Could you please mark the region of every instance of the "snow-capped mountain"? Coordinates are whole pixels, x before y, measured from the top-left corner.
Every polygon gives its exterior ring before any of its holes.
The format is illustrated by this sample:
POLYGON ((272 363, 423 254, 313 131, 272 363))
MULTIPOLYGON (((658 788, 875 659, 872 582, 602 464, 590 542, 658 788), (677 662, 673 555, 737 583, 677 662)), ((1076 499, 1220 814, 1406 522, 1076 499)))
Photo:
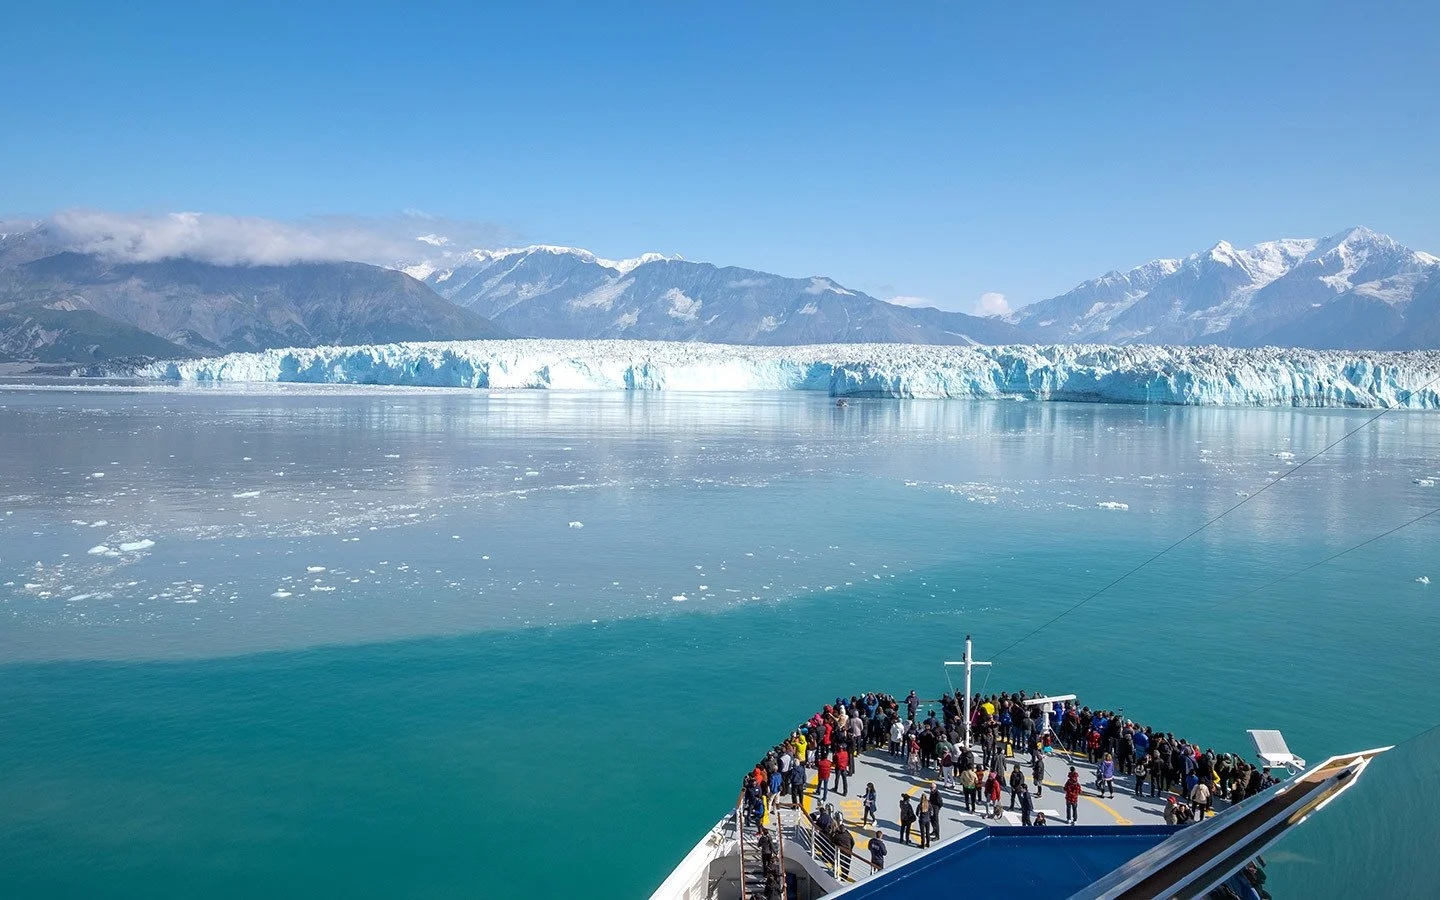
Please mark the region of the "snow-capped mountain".
POLYGON ((1210 343, 1235 346, 1283 345, 1328 348, 1434 348, 1440 340, 1440 258, 1405 247, 1387 236, 1356 227, 1324 239, 1283 239, 1240 250, 1223 240, 1208 250, 1182 259, 1156 260, 1126 272, 1112 272, 1057 297, 1024 307, 1006 318, 1035 340, 1122 343, 1210 343))
POLYGON ((749 269, 716 266, 653 253, 626 260, 607 260, 574 248, 537 246, 520 249, 473 252, 406 268, 448 299, 485 316, 507 331, 528 336, 554 338, 689 340, 768 345, 871 341, 931 344, 994 343, 1019 340, 1023 336, 1013 326, 999 320, 937 310, 903 308, 848 289, 825 277, 790 278, 749 269))
POLYGON ((482 316, 451 304, 420 282, 395 270, 353 262, 297 262, 287 265, 224 265, 181 257, 142 262, 119 260, 69 250, 64 240, 43 224, 12 232, 0 232, 0 362, 88 362, 134 356, 177 357, 270 347, 433 339, 467 339, 505 336, 482 316))

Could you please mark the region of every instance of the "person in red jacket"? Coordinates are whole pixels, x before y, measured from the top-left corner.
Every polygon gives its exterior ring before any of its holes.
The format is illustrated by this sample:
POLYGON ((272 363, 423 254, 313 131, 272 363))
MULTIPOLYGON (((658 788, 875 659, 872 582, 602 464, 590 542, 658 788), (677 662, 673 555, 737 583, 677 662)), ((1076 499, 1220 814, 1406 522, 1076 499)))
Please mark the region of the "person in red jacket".
POLYGON ((1064 785, 1064 791, 1066 807, 1066 823, 1074 825, 1078 820, 1078 800, 1082 792, 1082 788, 1077 770, 1072 766, 1069 771, 1068 777, 1064 785))
POLYGON ((848 752, 842 744, 835 752, 833 768, 835 777, 834 790, 841 795, 848 795, 848 768, 850 761, 848 752))
POLYGON ((828 800, 829 780, 832 770, 832 762, 827 756, 821 755, 817 761, 817 767, 818 779, 816 797, 822 801, 828 800))
POLYGON ((997 772, 991 771, 987 785, 987 796, 991 809, 990 818, 1002 818, 1001 802, 1002 792, 1002 782, 997 772))

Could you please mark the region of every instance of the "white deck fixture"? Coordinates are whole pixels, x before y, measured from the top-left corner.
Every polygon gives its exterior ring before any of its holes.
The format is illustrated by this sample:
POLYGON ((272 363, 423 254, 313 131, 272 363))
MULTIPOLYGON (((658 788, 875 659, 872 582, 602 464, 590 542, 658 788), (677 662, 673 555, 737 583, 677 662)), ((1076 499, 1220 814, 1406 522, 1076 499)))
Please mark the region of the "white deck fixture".
POLYGON ((1280 730, 1247 730, 1258 756, 1270 767, 1282 766, 1291 771, 1302 771, 1306 765, 1305 760, 1293 754, 1289 749, 1280 730))

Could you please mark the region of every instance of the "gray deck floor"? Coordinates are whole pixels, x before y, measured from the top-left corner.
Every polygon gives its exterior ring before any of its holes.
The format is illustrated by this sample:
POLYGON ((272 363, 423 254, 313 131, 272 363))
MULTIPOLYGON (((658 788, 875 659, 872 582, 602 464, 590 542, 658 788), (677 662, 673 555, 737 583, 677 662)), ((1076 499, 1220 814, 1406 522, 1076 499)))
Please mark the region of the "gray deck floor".
MULTIPOLYGON (((868 783, 875 783, 877 798, 877 825, 883 832, 888 848, 887 867, 918 853, 918 842, 907 846, 899 841, 899 802, 901 794, 909 794, 916 803, 922 790, 926 791, 939 780, 939 772, 933 767, 918 775, 905 772, 903 757, 892 758, 884 748, 860 753, 845 796, 830 790, 827 801, 840 811, 855 838, 856 855, 868 858, 867 844, 876 826, 860 827, 863 811, 860 799, 868 783)), ((1134 776, 1116 775, 1114 798, 1100 798, 1095 787, 1095 767, 1081 755, 1072 759, 1059 750, 1047 757, 1043 791, 1035 800, 1034 809, 1045 812, 1050 827, 1064 828, 1064 799, 1062 786, 1071 764, 1078 770, 1084 791, 1078 807, 1079 825, 1162 825, 1166 794, 1153 799, 1148 797, 1136 798, 1133 794, 1134 776)), ((945 804, 941 814, 940 841, 945 841, 984 825, 1021 825, 1020 811, 1009 812, 1010 793, 1007 787, 1001 800, 1004 820, 983 819, 984 811, 977 803, 977 815, 964 811, 963 794, 957 785, 954 789, 942 788, 945 804)), ((1012 764, 1018 762, 1029 783, 1031 774, 1028 756, 1007 761, 1006 778, 1012 764)), ((813 777, 806 804, 807 812, 821 799, 813 777)))

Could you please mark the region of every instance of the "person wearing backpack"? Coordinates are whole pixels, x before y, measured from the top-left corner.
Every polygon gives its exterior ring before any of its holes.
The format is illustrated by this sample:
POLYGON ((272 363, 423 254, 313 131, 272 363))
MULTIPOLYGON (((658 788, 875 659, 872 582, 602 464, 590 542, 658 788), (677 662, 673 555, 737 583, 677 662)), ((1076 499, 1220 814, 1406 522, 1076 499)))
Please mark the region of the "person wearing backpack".
POLYGON ((901 795, 899 817, 901 840, 909 846, 912 829, 917 817, 908 795, 901 795))
POLYGON ((960 778, 960 783, 967 812, 975 813, 977 796, 980 783, 975 769, 968 767, 961 769, 960 778))

